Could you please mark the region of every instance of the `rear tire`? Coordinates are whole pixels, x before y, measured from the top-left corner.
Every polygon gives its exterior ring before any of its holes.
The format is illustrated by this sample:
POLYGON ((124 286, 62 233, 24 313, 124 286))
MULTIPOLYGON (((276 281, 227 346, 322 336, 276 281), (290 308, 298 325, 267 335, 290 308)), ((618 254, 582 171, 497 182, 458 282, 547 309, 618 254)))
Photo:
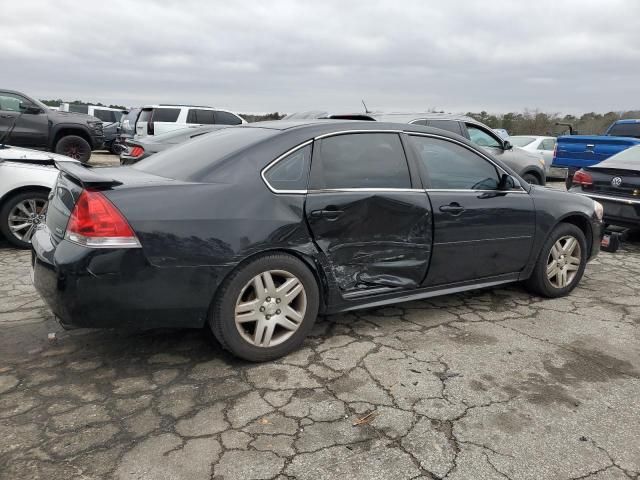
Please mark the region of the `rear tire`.
POLYGON ((304 263, 295 257, 285 254, 276 253, 260 256, 237 268, 221 285, 214 301, 209 318, 210 328, 222 347, 238 357, 253 362, 269 361, 286 355, 299 347, 313 326, 317 316, 319 305, 319 289, 314 275, 304 263))
POLYGON ((68 135, 61 138, 57 143, 55 147, 55 153, 56 153, 70 157, 80 161, 80 162, 85 163, 90 159, 91 153, 91 146, 84 138, 74 135, 68 135))
POLYGON ((11 244, 19 248, 26 249, 31 248, 31 239, 34 232, 38 225, 44 222, 44 214, 48 199, 48 193, 40 190, 23 191, 7 199, 0 209, 0 231, 11 244), (18 228, 22 225, 26 227, 18 228))
POLYGON ((543 245, 532 274, 524 283, 526 288, 532 292, 544 297, 555 298, 567 295, 579 284, 584 272, 588 256, 586 239, 584 233, 574 224, 562 223, 555 227, 543 245))

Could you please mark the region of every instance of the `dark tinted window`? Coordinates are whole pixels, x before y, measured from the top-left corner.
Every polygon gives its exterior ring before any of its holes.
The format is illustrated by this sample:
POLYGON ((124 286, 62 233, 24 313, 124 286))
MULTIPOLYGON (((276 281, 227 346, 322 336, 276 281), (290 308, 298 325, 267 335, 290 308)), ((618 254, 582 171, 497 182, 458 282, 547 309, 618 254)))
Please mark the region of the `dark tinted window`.
POLYGON ((204 124, 215 124, 214 111, 210 110, 194 109, 190 109, 188 115, 187 119, 187 123, 204 124))
MULTIPOLYGON (((138 170, 164 177, 188 181, 199 181, 206 172, 217 163, 227 157, 242 150, 247 147, 274 135, 277 131, 260 128, 225 128, 194 139, 181 145, 155 154, 140 161, 131 167, 138 170)), ((256 170, 256 175, 260 174, 256 170)))
POLYGON ((437 128, 458 134, 462 134, 462 133, 459 121, 449 120, 428 120, 428 126, 435 128, 437 128))
POLYGON ((488 161, 466 148, 453 142, 428 137, 416 136, 410 136, 419 156, 424 173, 428 179, 427 184, 433 189, 467 189, 494 190, 498 187, 499 176, 495 167, 488 161))
POLYGON ((311 145, 307 145, 282 159, 271 168, 265 172, 265 178, 272 188, 278 190, 306 190, 312 149, 311 145))
POLYGON ((313 187, 322 189, 343 188, 412 188, 407 164, 399 135, 390 133, 365 133, 340 135, 326 138, 320 141, 319 150, 319 156, 320 164, 318 169, 314 169, 314 176, 313 187))
POLYGON ((467 124, 467 130, 469 134, 470 140, 475 144, 482 147, 493 147, 500 148, 502 145, 500 141, 496 137, 482 129, 473 125, 467 124))
POLYGON ((180 113, 180 109, 174 108, 155 108, 153 114, 153 122, 176 122, 180 113))
POLYGON ((215 111, 215 123, 221 124, 234 125, 238 125, 242 123, 241 119, 235 115, 231 113, 223 111, 215 111))
POLYGON ((618 123, 620 124, 613 125, 607 134, 614 136, 620 136, 633 137, 640 138, 640 123, 618 123))
POLYGON ((94 109, 93 117, 94 116, 104 122, 111 123, 117 122, 116 113, 118 112, 108 110, 98 109, 94 109))

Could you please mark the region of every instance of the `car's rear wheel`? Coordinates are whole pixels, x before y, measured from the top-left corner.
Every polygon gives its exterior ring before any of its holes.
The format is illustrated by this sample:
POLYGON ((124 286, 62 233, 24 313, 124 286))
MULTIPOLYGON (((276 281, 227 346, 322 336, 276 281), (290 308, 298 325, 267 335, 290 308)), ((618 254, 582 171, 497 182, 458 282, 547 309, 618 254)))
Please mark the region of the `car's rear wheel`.
POLYGON ((80 161, 80 162, 85 163, 90 159, 91 153, 91 146, 84 138, 74 135, 68 135, 61 138, 57 143, 55 149, 56 153, 70 157, 80 161))
POLYGON ((315 322, 319 305, 319 295, 318 286, 313 274, 303 262, 293 256, 277 253, 259 257, 240 267, 230 275, 221 286, 214 303, 209 321, 213 333, 223 347, 235 355, 244 359, 257 362, 271 360, 287 354, 299 347, 315 322))
POLYGON ((7 240, 12 244, 20 248, 30 248, 31 242, 31 238, 40 224, 44 223, 48 198, 48 193, 38 190, 32 190, 15 195, 6 200, 0 210, 0 230, 7 240))
POLYGON ((525 173, 522 178, 528 183, 532 185, 541 185, 542 183, 538 177, 534 174, 530 173, 525 173))
POLYGON ((524 284, 533 292, 546 297, 553 298, 567 295, 576 287, 583 275, 588 256, 586 240, 583 232, 575 224, 561 223, 552 232, 544 244, 532 274, 524 284))

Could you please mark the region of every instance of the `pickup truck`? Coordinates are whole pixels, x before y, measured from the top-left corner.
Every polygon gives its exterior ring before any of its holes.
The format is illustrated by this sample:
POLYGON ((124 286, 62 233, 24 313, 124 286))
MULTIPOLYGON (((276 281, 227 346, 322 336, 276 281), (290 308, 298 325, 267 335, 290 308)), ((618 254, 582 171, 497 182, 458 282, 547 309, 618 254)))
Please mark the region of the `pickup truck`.
POLYGON ((104 142, 103 124, 100 119, 86 114, 53 110, 37 100, 17 91, 0 89, 0 145, 4 144, 53 152, 77 159, 84 163, 88 161, 91 155, 91 151, 101 148, 104 142))
POLYGON ((625 119, 614 122, 607 130, 604 135, 567 135, 558 137, 552 164, 552 168, 564 168, 568 169, 567 180, 569 186, 574 173, 581 168, 594 165, 634 145, 640 144, 640 119, 625 119))

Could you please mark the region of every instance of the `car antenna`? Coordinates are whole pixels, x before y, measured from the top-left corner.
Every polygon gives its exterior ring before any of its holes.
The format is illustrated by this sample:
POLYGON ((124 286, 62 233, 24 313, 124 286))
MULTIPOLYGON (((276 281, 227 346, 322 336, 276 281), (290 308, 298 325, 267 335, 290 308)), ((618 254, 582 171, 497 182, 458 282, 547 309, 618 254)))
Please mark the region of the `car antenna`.
POLYGON ((6 141, 8 141, 14 129, 17 122, 21 117, 25 111, 21 111, 15 118, 14 116, 14 120, 11 126, 5 133, 1 140, 0 149, 5 149, 6 147, 6 141))
POLYGON ((361 101, 365 109, 365 113, 371 113, 370 109, 369 111, 365 103, 364 99, 361 100, 361 101))

